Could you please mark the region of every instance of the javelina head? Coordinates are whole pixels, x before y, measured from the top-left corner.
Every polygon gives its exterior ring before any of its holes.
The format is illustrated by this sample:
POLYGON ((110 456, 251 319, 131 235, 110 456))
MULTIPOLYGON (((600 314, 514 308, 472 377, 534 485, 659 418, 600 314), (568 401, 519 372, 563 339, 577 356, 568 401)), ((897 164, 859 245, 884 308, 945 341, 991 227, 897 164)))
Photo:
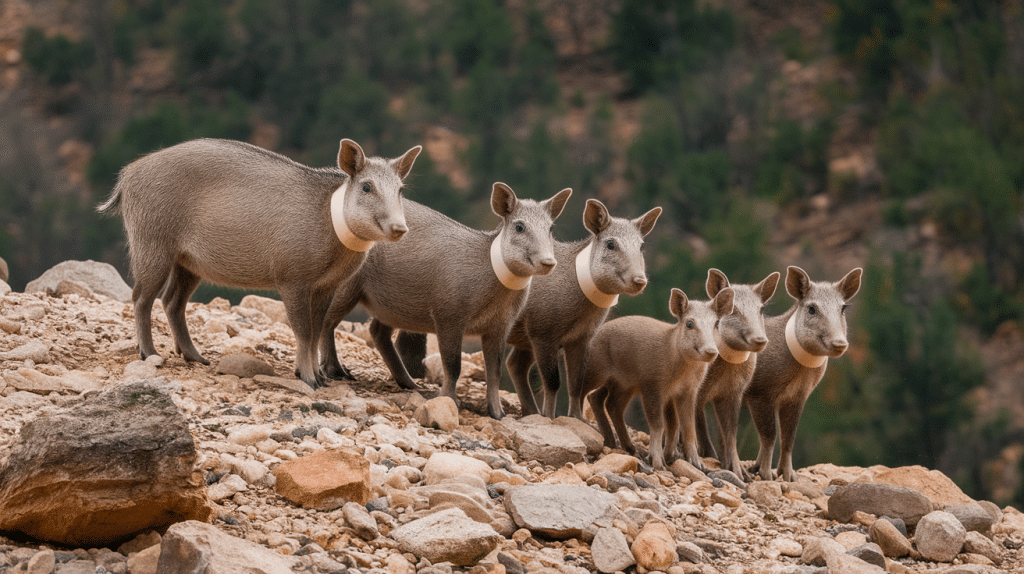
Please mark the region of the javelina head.
POLYGON ((691 361, 711 362, 717 357, 718 351, 713 335, 716 324, 720 318, 732 312, 734 292, 731 288, 724 288, 710 301, 689 301, 683 290, 672 288, 669 305, 670 311, 678 320, 675 330, 675 352, 681 353, 684 358, 691 361))
POLYGON ((364 241, 399 241, 408 230, 405 219, 401 191, 405 180, 422 148, 418 146, 412 148, 399 158, 391 159, 376 157, 367 157, 358 143, 344 138, 340 144, 338 167, 350 177, 344 197, 344 219, 352 233, 364 241))
POLYGON ((787 269, 786 286, 787 292, 798 302, 793 319, 796 340, 804 350, 812 355, 836 358, 843 355, 848 346, 845 311, 849 300, 855 296, 859 289, 862 272, 862 268, 855 268, 837 283, 823 282, 812 282, 806 272, 799 267, 791 266, 787 269))
POLYGON ((662 210, 659 206, 633 220, 623 218, 611 217, 606 207, 598 200, 588 198, 583 217, 584 226, 592 233, 590 257, 590 272, 593 282, 602 293, 609 294, 625 293, 635 295, 641 293, 647 285, 644 256, 642 251, 643 239, 653 228, 662 210))
POLYGON ((774 294, 781 275, 775 271, 755 286, 741 285, 731 286, 725 274, 713 267, 708 273, 706 288, 709 297, 714 297, 723 289, 730 287, 734 290, 733 311, 720 320, 718 330, 721 341, 731 349, 742 352, 759 352, 764 349, 768 341, 765 330, 763 307, 774 294))
POLYGON ((508 185, 498 182, 493 185, 491 203, 494 213, 503 219, 500 235, 500 254, 508 270, 517 276, 524 277, 549 274, 556 265, 551 227, 554 221, 561 213, 567 200, 572 193, 572 189, 564 189, 549 199, 539 202, 529 199, 519 199, 508 185))

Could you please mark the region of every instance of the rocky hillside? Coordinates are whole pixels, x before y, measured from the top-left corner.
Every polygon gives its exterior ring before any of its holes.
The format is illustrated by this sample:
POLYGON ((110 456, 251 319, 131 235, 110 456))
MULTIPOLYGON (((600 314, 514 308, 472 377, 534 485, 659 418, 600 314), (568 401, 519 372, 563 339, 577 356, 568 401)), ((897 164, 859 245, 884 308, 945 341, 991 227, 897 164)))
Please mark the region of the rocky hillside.
POLYGON ((459 388, 461 409, 448 398, 432 398, 438 388, 424 380, 422 392, 400 392, 357 325, 345 325, 336 334, 340 356, 358 380, 313 391, 292 376, 295 340, 278 301, 251 296, 236 307, 221 299, 188 306, 188 321, 194 340, 214 366, 188 364, 173 354, 165 318, 158 306, 154 318, 157 347, 167 359, 138 361, 128 288, 113 273, 95 281, 75 272, 98 266, 72 263, 57 278, 30 286, 42 292, 0 294, 0 532, 0 573, 309 572, 374 572, 400 574, 556 572, 781 573, 942 572, 948 574, 1024 570, 1024 513, 969 498, 941 473, 920 467, 858 468, 821 464, 799 470, 797 482, 743 482, 726 470, 702 473, 681 460, 660 473, 634 457, 602 447, 600 436, 590 425, 566 418, 519 417, 515 395, 503 394, 507 418, 488 419, 475 358, 468 355, 459 388))

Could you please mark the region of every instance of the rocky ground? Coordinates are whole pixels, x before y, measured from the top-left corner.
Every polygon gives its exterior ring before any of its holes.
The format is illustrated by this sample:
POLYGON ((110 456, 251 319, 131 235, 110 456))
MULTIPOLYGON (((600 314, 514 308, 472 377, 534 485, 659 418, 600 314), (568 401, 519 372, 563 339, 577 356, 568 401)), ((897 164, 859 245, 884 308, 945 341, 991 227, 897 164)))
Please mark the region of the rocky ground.
POLYGON ((0 293, 0 527, 0 573, 305 572, 635 572, 701 573, 1024 572, 1024 515, 1015 509, 971 500, 941 473, 921 468, 842 468, 827 464, 801 469, 797 483, 742 482, 726 471, 703 473, 679 460, 667 471, 656 471, 632 456, 602 448, 599 432, 575 419, 519 418, 515 395, 502 394, 508 416, 500 422, 487 417, 477 358, 468 357, 459 389, 461 409, 447 398, 433 398, 437 387, 425 381, 423 393, 400 391, 354 324, 337 333, 339 354, 358 380, 312 391, 292 376, 295 341, 279 302, 251 296, 236 307, 223 300, 188 305, 190 333, 212 366, 188 364, 176 356, 159 303, 154 317, 156 345, 166 360, 138 361, 132 311, 121 283, 81 278, 38 287, 51 293, 0 293), (176 513, 177 524, 147 529, 144 520, 176 513), (92 452, 90 446, 102 440, 114 446, 92 452), (111 503, 120 494, 133 504, 111 503))

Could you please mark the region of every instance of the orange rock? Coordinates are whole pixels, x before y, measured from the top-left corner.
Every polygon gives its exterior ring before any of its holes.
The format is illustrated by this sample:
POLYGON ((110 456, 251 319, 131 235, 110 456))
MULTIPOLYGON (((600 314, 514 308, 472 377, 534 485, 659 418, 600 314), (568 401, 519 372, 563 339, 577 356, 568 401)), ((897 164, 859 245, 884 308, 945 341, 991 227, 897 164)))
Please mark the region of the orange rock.
POLYGON ((351 501, 364 504, 371 499, 369 462, 360 454, 340 449, 322 451, 280 464, 273 472, 277 480, 275 487, 279 494, 290 501, 304 507, 325 511, 336 509, 351 501))

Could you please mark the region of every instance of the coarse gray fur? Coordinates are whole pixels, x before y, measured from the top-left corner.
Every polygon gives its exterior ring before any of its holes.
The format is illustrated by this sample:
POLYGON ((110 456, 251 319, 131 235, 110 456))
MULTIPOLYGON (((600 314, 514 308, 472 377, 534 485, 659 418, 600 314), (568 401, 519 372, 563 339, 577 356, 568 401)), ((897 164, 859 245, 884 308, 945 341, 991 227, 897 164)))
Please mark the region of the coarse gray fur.
POLYGON ((494 183, 491 202, 492 209, 503 221, 499 228, 489 232, 472 229, 425 206, 407 200, 405 213, 411 229, 400 247, 384 244, 374 247, 362 268, 339 288, 330 307, 320 338, 321 361, 328 376, 343 376, 347 373, 338 361, 334 341, 334 327, 360 302, 373 317, 370 328, 376 346, 399 386, 407 389, 417 388, 401 361, 390 335, 394 329, 422 333, 436 333, 446 376, 440 394, 456 398, 456 385, 461 369, 461 347, 464 334, 481 336, 486 371, 488 411, 493 418, 502 418, 502 411, 498 395, 501 372, 501 359, 509 331, 525 304, 531 287, 514 291, 501 284, 491 266, 490 245, 501 231, 503 260, 510 271, 520 276, 545 275, 557 267, 550 228, 572 192, 567 188, 544 202, 518 198, 506 184, 494 183))
POLYGON ((757 468, 762 480, 773 479, 771 467, 776 436, 776 417, 778 417, 781 440, 781 451, 777 474, 785 481, 793 481, 795 477, 792 462, 792 450, 801 413, 807 399, 823 377, 828 361, 816 368, 807 368, 796 361, 787 344, 785 332, 787 321, 796 314, 796 338, 806 351, 816 356, 836 358, 842 356, 848 347, 845 308, 860 288, 862 268, 855 268, 837 282, 812 282, 806 272, 798 267, 792 266, 787 268, 786 289, 796 303, 782 315, 766 319, 766 331, 770 342, 759 354, 755 370, 744 397, 759 437, 760 450, 752 471, 757 468))
POLYGON ((647 283, 644 258, 641 250, 643 239, 653 228, 662 209, 656 208, 633 220, 611 217, 606 207, 598 200, 588 198, 583 216, 584 227, 593 234, 589 239, 575 242, 555 242, 554 251, 558 264, 550 274, 534 278, 525 308, 512 328, 508 341, 512 348, 505 362, 518 394, 523 416, 539 412, 528 378, 530 368, 536 360, 544 386, 543 414, 553 419, 559 386, 558 355, 560 348, 564 350, 571 400, 576 400, 579 406, 575 415, 582 419, 582 396, 578 396, 582 378, 586 348, 594 332, 607 316, 610 309, 597 306, 586 297, 577 281, 576 256, 589 245, 593 245, 590 256, 591 276, 601 293, 637 295, 643 291, 647 283))
POLYGON ((731 287, 734 292, 733 312, 721 318, 717 327, 720 338, 728 347, 736 351, 749 352, 747 360, 739 364, 726 361, 721 353, 709 367, 697 395, 695 415, 696 435, 700 448, 696 454, 718 458, 724 468, 733 472, 745 480, 750 480, 749 474, 741 466, 737 450, 737 436, 739 416, 742 408, 744 392, 753 374, 759 353, 768 344, 763 308, 775 293, 781 274, 773 272, 756 285, 731 285, 725 274, 716 269, 709 269, 706 287, 708 297, 714 297, 724 288, 731 287), (704 409, 709 400, 713 403, 723 451, 722 458, 718 457, 709 437, 704 409))
MULTIPOLYGON (((619 443, 627 452, 636 453, 625 424, 624 412, 631 398, 640 393, 650 432, 650 455, 655 469, 665 469, 665 452, 674 453, 675 445, 672 441, 681 425, 684 441, 690 440, 688 433, 693 433, 693 415, 697 390, 711 361, 718 357, 713 332, 718 319, 732 311, 733 291, 726 287, 711 301, 689 301, 683 291, 672 288, 669 309, 677 319, 675 325, 644 316, 627 316, 612 320, 599 327, 588 348, 583 393, 587 394, 607 446, 615 449, 615 440, 609 420, 614 424, 619 443)), ((696 466, 703 467, 699 460, 691 460, 696 466)))
POLYGON ((340 283, 360 266, 366 255, 345 248, 334 231, 329 202, 334 191, 348 184, 345 200, 346 222, 360 239, 398 241, 407 231, 400 190, 421 148, 416 146, 397 159, 368 158, 354 141, 341 139, 337 167, 311 168, 267 150, 243 142, 215 139, 195 139, 149 154, 123 168, 110 198, 97 209, 102 212, 120 211, 126 230, 134 282, 133 297, 139 352, 143 358, 157 354, 152 337, 151 307, 158 294, 163 301, 176 349, 186 360, 210 364, 194 347, 185 322, 185 305, 203 278, 226 286, 279 290, 297 341, 296 374, 315 389, 324 379, 317 369, 314 335, 318 334, 332 294, 340 283))

